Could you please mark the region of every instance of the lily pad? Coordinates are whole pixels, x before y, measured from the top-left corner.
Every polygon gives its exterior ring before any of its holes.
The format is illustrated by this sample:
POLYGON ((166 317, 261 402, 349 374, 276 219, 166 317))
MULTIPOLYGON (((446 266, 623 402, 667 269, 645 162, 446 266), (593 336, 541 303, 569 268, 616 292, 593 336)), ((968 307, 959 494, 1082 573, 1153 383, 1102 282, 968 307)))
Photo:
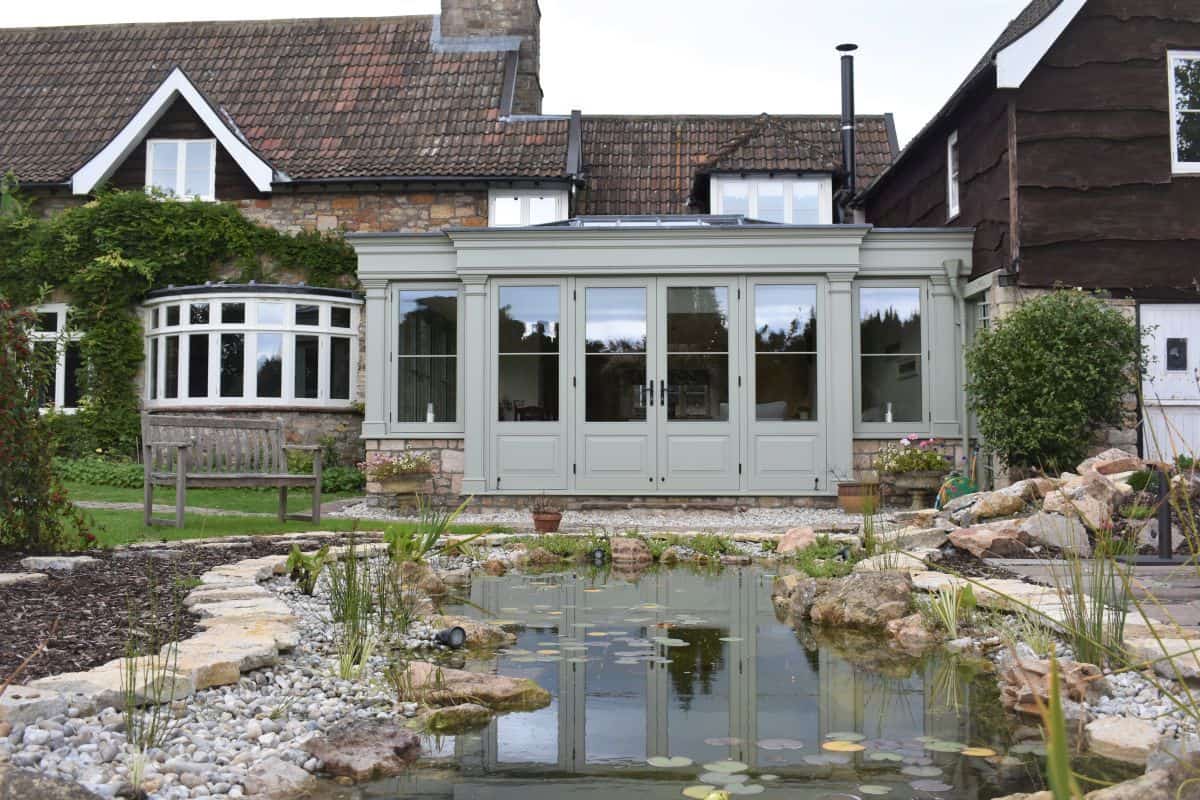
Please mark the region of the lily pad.
POLYGON ((729 774, 742 772, 748 769, 748 765, 742 762, 730 760, 724 760, 720 761, 712 762, 703 765, 706 770, 710 772, 723 773, 729 774))
POLYGON ((822 749, 838 753, 847 753, 860 752, 865 750, 864 746, 856 742, 841 740, 832 740, 822 743, 822 749))
POLYGON ((914 766, 903 767, 900 771, 902 774, 914 777, 925 778, 939 777, 943 774, 943 770, 935 766, 914 766))
POLYGON ((706 783, 727 786, 748 781, 749 775, 742 773, 735 773, 735 774, 715 772, 706 772, 698 776, 698 780, 706 783))
POLYGON ((1018 755, 1025 754, 1034 754, 1042 756, 1046 755, 1046 747, 1044 743, 1040 742, 1026 742, 1014 746, 1008 751, 1012 754, 1018 755))
POLYGON ((631 658, 616 658, 613 663, 623 665, 635 665, 643 662, 639 659, 631 658))
POLYGON ((868 760, 880 762, 899 762, 903 761, 903 756, 898 753, 890 752, 874 752, 867 755, 868 760))
POLYGON ((866 795, 885 795, 891 792, 891 787, 883 785, 878 785, 869 784, 865 785, 861 785, 857 788, 859 792, 866 795))
POLYGON ((973 757, 978 757, 985 758, 994 756, 997 754, 995 750, 985 747, 969 747, 961 751, 961 755, 973 757))
POLYGON ((655 637, 652 641, 666 647, 684 647, 690 645, 687 641, 680 639, 669 637, 655 637))
POLYGON ((863 734, 855 732, 832 732, 826 734, 825 737, 828 740, 836 740, 850 742, 860 742, 866 738, 863 734))
POLYGON ((932 793, 937 793, 951 791, 953 786, 940 781, 932 780, 918 780, 910 782, 910 786, 917 791, 932 793))
POLYGON ((925 744, 926 749, 934 752, 957 753, 967 748, 965 744, 957 742, 940 740, 935 740, 925 744))
POLYGON ((664 756, 656 756, 647 759, 647 763, 651 766, 663 768, 680 768, 692 765, 694 763, 692 759, 681 756, 668 757, 664 756))
POLYGON ((686 797, 696 800, 705 800, 708 795, 717 788, 712 785, 699 784, 687 787, 683 789, 681 794, 686 797))
POLYGON ((708 745, 721 747, 728 746, 735 746, 741 744, 741 739, 737 737, 715 737, 705 739, 704 743, 708 745))
POLYGON ((778 780, 780 776, 773 774, 767 773, 759 775, 759 780, 766 782, 770 782, 778 780))
POLYGON ((770 739, 760 739, 757 743, 758 747, 765 750, 799 750, 804 748, 804 743, 798 740, 783 738, 774 738, 770 739))
POLYGON ((729 637, 720 637, 719 641, 730 643, 735 643, 743 641, 742 637, 727 636, 729 637))
POLYGON ((808 764, 816 766, 822 766, 829 765, 831 762, 828 756, 814 754, 813 754, 803 756, 803 761, 808 764))
POLYGON ((729 795, 755 795, 760 794, 766 789, 760 784, 748 784, 736 783, 734 784, 727 784, 724 788, 729 795))

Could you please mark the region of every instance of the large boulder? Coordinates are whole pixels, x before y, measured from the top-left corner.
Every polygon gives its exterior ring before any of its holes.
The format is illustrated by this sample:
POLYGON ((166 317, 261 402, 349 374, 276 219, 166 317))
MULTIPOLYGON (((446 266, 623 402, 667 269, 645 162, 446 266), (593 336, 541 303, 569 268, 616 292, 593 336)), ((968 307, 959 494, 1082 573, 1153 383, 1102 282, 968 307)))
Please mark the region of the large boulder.
MULTIPOLYGON (((1014 659, 1001 670, 999 679, 1002 705, 1008 710, 1040 718, 1039 699, 1043 706, 1049 699, 1050 662, 1046 660, 1026 659, 1014 659)), ((1102 686, 1102 671, 1094 665, 1066 660, 1058 663, 1063 700, 1080 705, 1102 686)))
POLYGON ((795 619, 806 619, 816 597, 828 588, 830 581, 826 579, 817 579, 801 574, 778 576, 772 583, 772 602, 778 609, 791 611, 795 619))
POLYGON ((1086 459, 1078 465, 1076 472, 1081 475, 1093 470, 1102 475, 1109 475, 1119 473, 1136 471, 1144 468, 1145 462, 1133 454, 1117 448, 1110 448, 1095 456, 1086 459))
POLYGON ((294 798, 306 796, 316 785, 316 778, 301 767, 276 757, 253 761, 248 769, 243 784, 247 794, 252 798, 267 800, 290 800, 294 798))
POLYGON ((1011 516, 1019 513, 1026 508, 1026 501, 1021 493, 1002 490, 984 493, 970 509, 971 517, 975 520, 983 520, 1011 516))
POLYGON ((533 710, 547 706, 551 701, 550 693, 531 680, 440 667, 427 662, 414 661, 407 664, 408 684, 429 706, 446 706, 467 703, 478 703, 495 711, 508 710, 533 710))
POLYGON ((429 619, 429 624, 437 629, 461 627, 466 634, 466 646, 470 648, 492 648, 514 643, 516 636, 498 625, 462 616, 450 615, 440 615, 429 619))
POLYGON ((1088 529, 1096 530, 1106 527, 1112 522, 1112 507, 1109 502, 1083 495, 1071 497, 1065 488, 1048 494, 1043 504, 1043 511, 1079 519, 1088 529))
POLYGON ((401 774, 420 753, 420 738, 416 733, 394 722, 377 720, 356 720, 337 724, 323 735, 309 740, 302 745, 303 749, 323 761, 325 772, 337 777, 346 777, 357 782, 379 779, 401 774))
POLYGON ((867 572, 853 574, 834 583, 824 592, 815 598, 809 613, 810 619, 817 624, 857 628, 882 629, 890 621, 907 615, 910 611, 912 586, 908 575, 892 572, 867 572))
POLYGON ((1177 797, 1169 771, 1160 769, 1151 771, 1130 780, 1090 792, 1085 795, 1085 800, 1181 800, 1188 796, 1188 785, 1194 785, 1194 775, 1189 776, 1190 780, 1178 787, 1184 790, 1182 795, 1177 797))
POLYGON ((1156 727, 1150 722, 1137 718, 1110 716, 1097 719, 1088 724, 1085 729, 1088 746, 1091 752, 1106 758, 1136 764, 1145 764, 1151 753, 1157 748, 1161 737, 1156 727))
POLYGON ((631 566, 646 566, 652 563, 653 557, 651 552, 644 540, 638 538, 614 536, 610 540, 611 561, 614 565, 631 566))
POLYGON ((426 730, 432 733, 453 735, 485 727, 493 717, 494 713, 486 707, 475 703, 465 703, 456 705, 433 709, 424 717, 424 726, 426 730))
POLYGON ((789 554, 804 550, 816 543, 816 532, 810 527, 794 527, 787 530, 779 540, 776 547, 776 553, 782 555, 789 554))
POLYGON ((561 566, 564 559, 541 547, 534 547, 521 554, 519 559, 521 564, 528 568, 543 568, 553 566, 561 566))
POLYGON ((952 532, 949 536, 950 543, 959 549, 970 553, 977 558, 1021 558, 1030 554, 1027 544, 1029 538, 1022 530, 1010 524, 994 524, 960 529, 952 532))
POLYGON ((1083 557, 1090 557, 1092 548, 1087 529, 1078 517, 1043 511, 1027 519, 1022 523, 1020 530, 1034 543, 1056 548, 1066 553, 1083 557))
POLYGON ((1193 681, 1200 680, 1200 640, 1177 638, 1158 638, 1152 637, 1126 639, 1125 645, 1130 657, 1136 661, 1152 663, 1154 670, 1163 676, 1175 680, 1184 680, 1193 681))

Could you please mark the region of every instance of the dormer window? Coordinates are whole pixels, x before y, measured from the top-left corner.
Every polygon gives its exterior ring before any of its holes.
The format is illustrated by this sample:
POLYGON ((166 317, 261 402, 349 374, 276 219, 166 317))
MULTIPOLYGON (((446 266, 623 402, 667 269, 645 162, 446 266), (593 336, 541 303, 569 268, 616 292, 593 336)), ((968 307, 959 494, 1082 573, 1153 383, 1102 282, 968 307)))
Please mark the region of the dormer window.
POLYGON ((493 227, 516 227, 543 224, 567 219, 567 199, 566 192, 562 190, 492 190, 489 194, 489 225, 493 227))
POLYGON ((147 141, 146 168, 146 186, 180 199, 215 200, 215 166, 216 144, 215 139, 155 139, 147 141))
POLYGON ((831 181, 829 177, 796 177, 788 178, 768 176, 755 177, 713 176, 711 182, 712 211, 716 214, 742 215, 759 221, 802 225, 832 224, 831 181))

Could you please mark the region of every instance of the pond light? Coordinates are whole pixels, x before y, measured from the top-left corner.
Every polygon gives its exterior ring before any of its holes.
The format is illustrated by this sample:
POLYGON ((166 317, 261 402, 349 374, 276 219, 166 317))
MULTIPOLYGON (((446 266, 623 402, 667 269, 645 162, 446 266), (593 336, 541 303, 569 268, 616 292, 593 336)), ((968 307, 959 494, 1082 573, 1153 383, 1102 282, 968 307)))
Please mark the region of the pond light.
POLYGON ((461 627, 455 626, 438 631, 435 635, 435 641, 439 644, 454 649, 460 649, 466 642, 466 631, 461 627))

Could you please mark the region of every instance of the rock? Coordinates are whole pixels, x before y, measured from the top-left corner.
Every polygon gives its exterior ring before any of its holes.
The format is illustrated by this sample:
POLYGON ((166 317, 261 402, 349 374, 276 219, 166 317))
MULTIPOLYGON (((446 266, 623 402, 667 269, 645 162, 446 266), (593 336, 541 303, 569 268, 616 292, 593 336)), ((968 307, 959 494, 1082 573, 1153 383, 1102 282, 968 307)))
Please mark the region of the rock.
POLYGON ((497 647, 516 642, 516 636, 499 626, 462 616, 441 615, 430 619, 429 624, 436 629, 442 629, 454 627, 462 627, 466 634, 466 646, 472 648, 486 648, 497 647))
POLYGON ((892 620, 886 624, 886 631, 896 645, 906 652, 914 655, 918 655, 930 647, 937 641, 937 637, 926 624, 923 616, 919 612, 907 616, 892 620))
POLYGON ((426 716, 424 722, 426 730, 433 733, 446 734, 456 734, 481 728, 487 725, 493 716, 493 712, 484 706, 474 703, 465 703, 456 705, 435 709, 426 716))
POLYGON ((317 783, 315 777, 300 767, 276 757, 272 757, 254 761, 248 769, 243 784, 247 795, 257 798, 268 798, 272 800, 288 800, 305 795, 313 789, 317 783))
POLYGON ((810 610, 809 615, 813 622, 824 625, 881 629, 890 621, 905 616, 909 613, 912 587, 908 576, 889 572, 856 573, 831 584, 827 591, 816 597, 810 610))
MULTIPOLYGON (((1084 800, 1175 800, 1176 796, 1172 786, 1171 776, 1167 770, 1154 770, 1127 781, 1087 793, 1084 800)), ((1195 775, 1189 776, 1194 779, 1195 775)))
POLYGON ((79 567, 97 562, 95 558, 88 556, 43 556, 41 557, 28 557, 21 560, 21 565, 24 569, 34 571, 41 571, 45 570, 70 572, 79 567))
POLYGON ((971 517, 975 520, 979 520, 1016 515, 1026 508, 1026 501, 1020 494, 1003 491, 984 492, 977 502, 970 507, 971 517))
POLYGON ((508 569, 504 562, 498 558, 490 558, 483 564, 483 569, 485 573, 491 576, 502 576, 506 574, 508 569))
POLYGON ((1094 466, 1095 471, 1102 475, 1111 476, 1123 473, 1130 473, 1139 471, 1145 467, 1145 463, 1141 459, 1134 456, 1126 456, 1126 457, 1098 463, 1094 466))
POLYGON ((970 553, 977 558, 1019 558, 1029 556, 1030 552, 1026 544, 1028 537, 1022 530, 1007 524, 980 526, 953 531, 949 536, 950 543, 959 549, 970 553))
POLYGON ((794 527, 788 529, 777 542, 776 554, 784 555, 804 550, 816 543, 816 535, 812 527, 794 527))
POLYGON ((49 777, 37 772, 13 768, 0 762, 0 800, 99 800, 100 796, 76 783, 49 777))
POLYGON ((681 559, 681 552, 679 548, 675 546, 668 546, 660 556, 659 563, 665 565, 670 565, 678 563, 681 559))
MULTIPOLYGON (((1018 659, 1006 665, 1000 672, 1001 703, 1008 710, 1040 718, 1037 697, 1044 703, 1049 699, 1049 678, 1050 662, 1046 660, 1018 659)), ((1102 685, 1102 672, 1094 665, 1067 660, 1058 663, 1063 697, 1067 700, 1077 703, 1085 702, 1090 694, 1099 690, 1102 685)))
POLYGON ((8 586, 25 583, 33 583, 47 580, 48 576, 42 573, 6 573, 0 573, 0 587, 8 586))
POLYGON ((429 706, 447 706, 471 702, 481 704, 495 711, 506 710, 531 710, 548 706, 551 700, 550 693, 531 680, 439 667, 428 662, 412 661, 407 666, 409 684, 429 706))
POLYGON ((1111 716, 1097 719, 1088 724, 1085 730, 1088 746, 1092 752, 1106 758, 1134 764, 1145 764, 1149 756, 1156 748, 1161 737, 1155 725, 1148 721, 1136 718, 1111 716))
POLYGON ((59 692, 28 686, 12 685, 0 697, 0 722, 30 724, 66 713, 67 701, 59 692))
POLYGON ((951 500, 941 509, 943 513, 952 515, 956 513, 970 508, 981 499, 984 493, 978 492, 962 495, 951 500))
POLYGON ((863 559, 855 564, 852 570, 856 573, 907 573, 922 572, 929 569, 923 559, 912 553, 896 551, 882 553, 863 559))
POLYGON ((748 554, 740 553, 726 554, 720 557, 720 563, 724 565, 737 566, 746 566, 752 564, 753 560, 748 554))
POLYGON ((1097 530, 1110 524, 1111 520, 1111 506, 1107 503, 1092 497, 1083 496, 1076 498, 1068 497, 1065 488, 1048 494, 1043 504, 1043 510, 1078 519, 1090 529, 1097 530))
POLYGON ((827 590, 831 584, 831 580, 812 578, 804 575, 786 576, 797 580, 787 581, 780 591, 788 593, 788 606, 795 620, 808 619, 811 608, 817 597, 827 590))
POLYGON ((615 536, 610 538, 610 557, 613 564, 643 566, 652 563, 653 557, 646 543, 642 539, 630 537, 615 536))
POLYGON ((922 548, 937 548, 943 545, 947 539, 948 531, 945 527, 930 527, 924 528, 908 527, 893 531, 881 532, 876 535, 878 541, 889 544, 901 549, 922 548))
POLYGON ((1177 680, 1200 680, 1200 641, 1177 638, 1161 638, 1148 637, 1129 640, 1124 642, 1133 662, 1153 662, 1153 668, 1162 676, 1177 680))
POLYGON ((561 565, 564 562, 562 558, 541 547, 535 547, 525 552, 521 557, 521 563, 526 566, 535 568, 561 565))
POLYGON ((1026 534, 1030 540, 1038 544, 1054 547, 1066 553, 1089 558, 1093 550, 1087 531, 1079 518, 1050 512, 1042 511, 1027 519, 1022 524, 1020 530, 1026 534))
POLYGON ((1110 448, 1092 457, 1087 458, 1077 466, 1076 473, 1082 475, 1092 470, 1105 475, 1119 472, 1134 471, 1143 468, 1144 462, 1134 454, 1125 451, 1118 448, 1110 448))
POLYGON ((360 720, 338 723, 324 735, 309 740, 302 745, 303 749, 324 763, 324 771, 336 777, 347 777, 357 782, 384 778, 401 774, 420 753, 420 739, 416 733, 393 722, 374 720, 360 720))

